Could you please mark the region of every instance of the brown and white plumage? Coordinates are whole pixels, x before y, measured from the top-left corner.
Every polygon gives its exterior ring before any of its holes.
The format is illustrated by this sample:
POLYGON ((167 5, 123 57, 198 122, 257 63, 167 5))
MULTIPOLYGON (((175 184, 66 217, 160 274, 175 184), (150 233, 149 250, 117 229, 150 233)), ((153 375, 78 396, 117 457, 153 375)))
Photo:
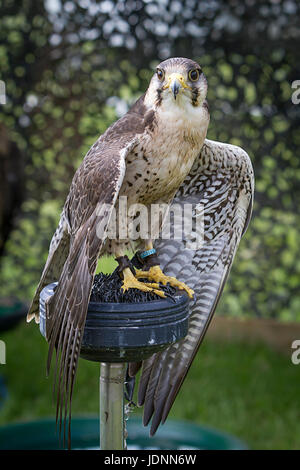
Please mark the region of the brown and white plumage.
MULTIPOLYGON (((170 203, 177 192, 176 201, 194 196, 205 203, 205 245, 198 251, 191 253, 184 249, 184 241, 159 241, 157 245, 159 258, 165 271, 190 284, 196 292, 187 339, 144 362, 138 401, 145 404, 145 422, 148 422, 154 412, 152 432, 166 415, 198 347, 199 341, 214 310, 247 219, 252 192, 252 170, 247 155, 241 149, 207 141, 203 147, 209 120, 208 106, 205 100, 207 88, 206 80, 198 64, 188 59, 176 58, 161 62, 146 92, 124 117, 111 126, 97 141, 89 151, 74 176, 58 227, 52 239, 46 264, 28 315, 29 322, 33 317, 39 322, 39 294, 45 285, 58 280, 56 291, 47 304, 46 334, 49 345, 47 367, 48 373, 53 353, 56 348, 55 380, 57 393, 57 420, 65 422, 70 412, 74 380, 90 294, 98 258, 105 254, 119 255, 129 248, 135 249, 142 240, 119 239, 107 240, 112 210, 118 207, 120 195, 128 197, 128 205, 141 202, 148 207, 154 203, 170 203), (101 224, 101 237, 98 230, 101 224)), ((139 368, 131 364, 131 374, 139 368)))
MULTIPOLYGON (((144 405, 144 424, 147 425, 152 417, 151 434, 154 434, 160 423, 165 421, 201 343, 211 320, 230 270, 241 237, 245 232, 251 216, 254 185, 253 169, 248 155, 237 146, 206 140, 191 171, 178 191, 174 199, 177 204, 194 203, 198 201, 202 204, 204 219, 204 244, 199 250, 190 250, 185 247, 185 240, 158 240, 155 246, 159 253, 160 260, 164 273, 182 280, 195 291, 195 297, 190 306, 191 311, 187 337, 143 362, 138 394, 138 405, 144 405)), ((130 364, 130 371, 133 376, 140 369, 140 364, 130 364)))

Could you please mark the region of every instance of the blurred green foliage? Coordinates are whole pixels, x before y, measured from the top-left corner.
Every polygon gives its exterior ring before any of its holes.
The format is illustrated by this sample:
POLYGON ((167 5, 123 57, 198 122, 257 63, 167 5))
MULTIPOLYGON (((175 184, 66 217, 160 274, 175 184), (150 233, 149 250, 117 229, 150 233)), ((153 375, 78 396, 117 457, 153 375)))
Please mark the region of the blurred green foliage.
POLYGON ((26 168, 26 195, 17 224, 6 246, 6 255, 1 259, 0 295, 15 294, 26 299, 30 298, 38 281, 47 253, 49 242, 56 226, 73 174, 89 147, 106 128, 127 109, 146 88, 154 65, 167 56, 183 55, 196 59, 202 65, 209 84, 208 98, 211 116, 208 138, 241 145, 252 157, 256 178, 256 191, 253 219, 240 247, 218 312, 237 316, 252 315, 290 320, 300 320, 300 250, 298 241, 300 190, 299 143, 300 105, 293 105, 291 82, 300 78, 296 23, 299 7, 295 1, 250 1, 239 7, 236 1, 192 2, 163 2, 77 1, 37 2, 26 0, 19 4, 10 0, 0 0, 0 79, 6 83, 7 103, 0 108, 0 119, 10 131, 10 136, 24 153, 26 168))
MULTIPOLYGON (((300 383, 299 367, 292 364, 289 357, 271 349, 264 344, 253 344, 241 343, 237 340, 223 341, 211 340, 208 333, 202 346, 200 356, 193 363, 183 386, 172 407, 167 423, 172 419, 185 420, 217 429, 239 437, 252 449, 299 449, 300 432, 299 423, 300 416, 298 387, 300 383)), ((25 422, 53 417, 55 413, 55 404, 53 400, 52 388, 45 376, 45 358, 47 354, 48 346, 38 329, 24 323, 0 336, 7 344, 7 365, 2 369, 5 380, 9 387, 9 396, 0 412, 0 426, 13 422, 25 422)), ((72 402, 73 417, 80 415, 97 415, 99 407, 99 364, 80 359, 72 402)), ((142 427, 142 408, 135 408, 132 416, 140 416, 142 427)))

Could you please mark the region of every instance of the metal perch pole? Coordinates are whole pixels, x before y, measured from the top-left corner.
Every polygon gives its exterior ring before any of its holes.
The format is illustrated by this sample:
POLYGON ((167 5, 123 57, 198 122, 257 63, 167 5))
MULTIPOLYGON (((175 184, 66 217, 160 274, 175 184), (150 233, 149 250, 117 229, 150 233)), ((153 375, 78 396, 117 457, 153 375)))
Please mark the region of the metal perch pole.
POLYGON ((111 363, 101 362, 100 369, 100 450, 123 450, 126 446, 124 434, 124 387, 126 368, 126 363, 111 363))

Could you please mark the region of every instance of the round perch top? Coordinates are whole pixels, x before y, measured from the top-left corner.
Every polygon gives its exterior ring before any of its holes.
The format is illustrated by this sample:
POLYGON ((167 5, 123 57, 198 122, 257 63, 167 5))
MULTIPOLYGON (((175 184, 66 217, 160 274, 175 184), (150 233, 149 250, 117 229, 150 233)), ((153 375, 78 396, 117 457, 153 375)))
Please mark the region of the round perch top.
MULTIPOLYGON (((168 296, 165 300, 157 296, 151 296, 147 293, 132 289, 124 293, 120 291, 121 279, 113 273, 108 275, 100 273, 95 279, 89 304, 81 348, 80 356, 91 361, 104 362, 133 362, 140 361, 149 357, 156 352, 162 350, 186 336, 188 328, 189 304, 190 299, 185 291, 177 291, 171 286, 161 286, 168 296)), ((57 283, 51 283, 43 289, 40 296, 40 330, 43 336, 47 336, 46 326, 45 303, 48 298, 53 295, 57 283)))

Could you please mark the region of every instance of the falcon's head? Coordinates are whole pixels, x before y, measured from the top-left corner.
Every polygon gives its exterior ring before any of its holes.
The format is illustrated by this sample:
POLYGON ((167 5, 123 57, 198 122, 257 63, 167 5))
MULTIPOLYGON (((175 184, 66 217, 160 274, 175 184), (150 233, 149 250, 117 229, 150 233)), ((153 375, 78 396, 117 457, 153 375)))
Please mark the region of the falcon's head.
POLYGON ((163 103, 169 105, 176 104, 181 107, 191 105, 195 107, 201 106, 205 100, 207 92, 207 81, 203 72, 198 63, 192 60, 184 58, 171 58, 162 62, 157 66, 156 71, 150 83, 146 96, 146 100, 148 104, 159 106, 163 103))

